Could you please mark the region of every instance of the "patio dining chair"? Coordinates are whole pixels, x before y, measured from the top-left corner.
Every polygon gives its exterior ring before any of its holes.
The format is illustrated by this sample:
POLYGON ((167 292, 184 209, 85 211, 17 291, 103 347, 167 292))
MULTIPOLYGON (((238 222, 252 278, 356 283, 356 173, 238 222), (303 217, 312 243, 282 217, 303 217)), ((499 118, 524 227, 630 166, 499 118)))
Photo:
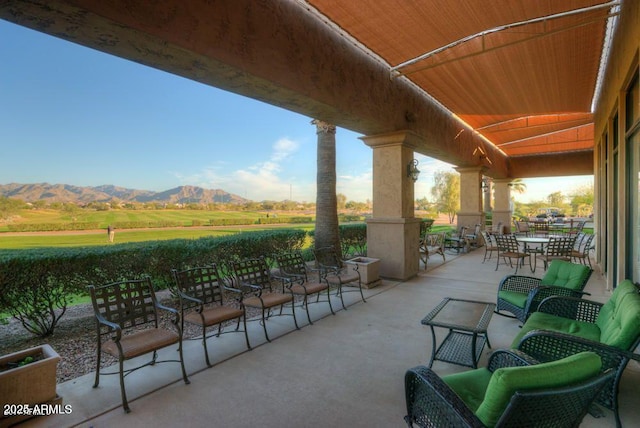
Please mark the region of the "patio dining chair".
POLYGON ((591 404, 614 375, 612 370, 601 373, 602 361, 595 352, 584 352, 556 361, 539 364, 524 353, 504 350, 499 350, 490 355, 488 367, 470 370, 441 377, 426 366, 419 366, 407 371, 405 375, 405 396, 407 413, 404 419, 409 427, 520 427, 577 427, 585 416, 591 404))
POLYGON ((180 299, 181 317, 181 326, 184 331, 184 322, 201 327, 201 336, 194 338, 202 341, 207 366, 211 367, 207 344, 207 339, 214 336, 219 337, 222 333, 243 332, 248 350, 251 348, 247 330, 245 309, 240 295, 225 285, 217 266, 213 265, 204 267, 197 267, 180 271, 172 268, 172 273, 176 286, 176 291, 180 299), (224 327, 232 321, 236 321, 235 331, 224 331, 224 327), (235 301, 230 302, 224 294, 237 294, 235 301), (207 335, 208 327, 217 327, 216 332, 207 335), (244 329, 240 330, 241 321, 244 329))
POLYGON ((498 250, 497 243, 496 239, 494 235, 485 230, 480 232, 484 242, 485 253, 483 259, 483 263, 492 256, 493 252, 498 250))
POLYGON ((129 414, 130 410, 126 394, 124 378, 132 372, 146 366, 167 362, 180 362, 184 384, 190 384, 184 364, 182 340, 183 339, 179 312, 175 309, 164 306, 158 302, 150 278, 135 280, 128 280, 100 286, 88 285, 96 320, 97 338, 97 352, 95 381, 93 387, 98 388, 101 372, 101 356, 103 352, 118 359, 118 372, 101 373, 105 375, 118 374, 120 379, 121 398, 124 411, 129 414), (174 344, 178 345, 179 360, 158 360, 158 350, 174 344), (123 362, 152 352, 152 360, 132 368, 125 369, 123 362), (165 311, 173 315, 172 323, 176 331, 163 328, 159 325, 160 311, 165 311))
POLYGON ((445 239, 445 249, 455 249, 457 253, 468 248, 468 241, 466 237, 468 226, 461 226, 458 231, 446 236, 445 239))
POLYGON ((495 235, 497 250, 497 255, 496 270, 497 272, 500 262, 501 257, 506 263, 508 258, 509 265, 513 268, 513 259, 516 259, 516 266, 515 273, 517 273, 520 265, 524 265, 524 260, 528 257, 531 264, 530 254, 521 249, 515 235, 511 234, 506 234, 502 235, 495 235))
POLYGON ((589 267, 592 267, 590 259, 590 253, 593 248, 593 240, 595 239, 595 235, 591 234, 584 234, 581 240, 576 239, 576 243, 573 248, 571 252, 571 256, 572 260, 579 260, 581 263, 586 265, 588 263, 589 267))
POLYGON ((439 233, 427 233, 423 238, 420 243, 419 249, 421 260, 424 265, 424 269, 427 270, 427 265, 429 258, 433 255, 439 255, 443 257, 443 262, 446 261, 444 248, 445 232, 439 233))
POLYGON ((303 297, 302 306, 305 308, 309 324, 313 324, 309 310, 309 297, 316 294, 316 303, 320 302, 320 295, 326 293, 326 299, 321 301, 328 302, 331 313, 335 315, 331 302, 329 282, 321 280, 320 275, 312 275, 315 273, 309 271, 307 264, 299 251, 283 253, 274 255, 279 271, 279 278, 284 282, 285 288, 289 289, 294 295, 303 297), (312 279, 317 276, 317 280, 312 279))
POLYGON ((362 282, 360 273, 357 264, 348 265, 343 262, 333 247, 323 247, 313 250, 315 261, 321 280, 328 282, 328 284, 336 289, 336 293, 340 298, 343 309, 347 309, 344 302, 343 293, 351 291, 359 292, 363 302, 366 302, 362 289, 362 282), (346 290, 347 286, 352 286, 354 290, 346 290))
POLYGON ((535 272, 536 266, 535 259, 539 260, 543 262, 544 271, 546 271, 549 264, 554 260, 558 260, 571 261, 571 257, 576 236, 553 236, 549 238, 549 241, 544 248, 543 252, 535 255, 534 263, 532 267, 532 272, 535 272))
POLYGON ((290 289, 286 289, 282 286, 278 288, 277 279, 272 276, 264 257, 231 262, 230 267, 232 274, 233 285, 231 288, 242 295, 241 303, 247 308, 254 308, 261 311, 261 316, 260 321, 263 327, 266 340, 271 341, 267 329, 267 321, 272 315, 274 309, 279 308, 279 316, 285 315, 289 315, 293 317, 295 328, 299 329, 296 317, 295 308, 295 299, 293 294, 290 289), (285 306, 291 307, 291 314, 282 312, 285 306))

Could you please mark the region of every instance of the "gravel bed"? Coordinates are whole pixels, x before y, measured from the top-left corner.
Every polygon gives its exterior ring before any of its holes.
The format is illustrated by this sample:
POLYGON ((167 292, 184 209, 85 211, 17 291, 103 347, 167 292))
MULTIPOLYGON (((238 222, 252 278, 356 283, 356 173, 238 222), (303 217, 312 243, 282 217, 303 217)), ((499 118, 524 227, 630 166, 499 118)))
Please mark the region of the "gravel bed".
MULTIPOLYGON (((94 371, 96 367, 96 324, 91 304, 84 304, 67 308, 66 312, 60 320, 52 335, 42 338, 33 335, 25 330, 19 321, 11 318, 7 325, 0 324, 0 355, 4 355, 43 344, 48 344, 60 355, 61 359, 57 368, 57 383, 64 382, 94 371)), ((167 291, 156 293, 159 301, 166 306, 178 308, 177 302, 167 291)), ((196 326, 185 324, 184 338, 199 337, 200 328, 196 326)), ((103 353, 102 358, 102 367, 106 367, 118 362, 115 358, 103 353)), ((173 328, 171 321, 172 317, 161 315, 161 325, 169 329, 173 328)), ((259 316, 259 312, 253 312, 247 309, 247 319, 259 316)))

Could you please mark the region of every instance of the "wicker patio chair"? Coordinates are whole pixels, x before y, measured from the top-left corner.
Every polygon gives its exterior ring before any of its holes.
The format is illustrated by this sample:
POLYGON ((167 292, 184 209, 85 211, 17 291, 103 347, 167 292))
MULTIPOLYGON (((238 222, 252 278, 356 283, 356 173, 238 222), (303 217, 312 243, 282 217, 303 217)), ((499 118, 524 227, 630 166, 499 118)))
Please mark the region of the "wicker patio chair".
POLYGON ((513 268, 513 259, 516 259, 516 268, 515 273, 517 273, 518 269, 521 264, 524 265, 524 261, 526 258, 530 258, 530 254, 521 250, 515 235, 509 234, 502 235, 495 235, 497 250, 496 272, 498 269, 501 258, 505 260, 509 259, 509 265, 513 268))
POLYGON ((553 296, 546 299, 539 305, 538 311, 530 317, 512 343, 512 347, 520 350, 541 361, 553 361, 584 351, 593 351, 601 357, 603 369, 613 369, 615 375, 598 397, 595 402, 614 412, 617 426, 621 426, 618 401, 618 391, 623 372, 630 360, 640 360, 640 355, 632 353, 640 343, 640 298, 637 287, 628 280, 620 284, 605 304, 588 300, 562 296, 553 296), (596 331, 600 331, 600 337, 594 336, 596 331))
POLYGON ((405 375, 405 392, 407 412, 405 421, 409 427, 474 427, 577 427, 586 414, 590 405, 612 376, 612 372, 600 373, 601 363, 597 355, 588 352, 551 364, 541 364, 522 353, 499 350, 490 355, 488 367, 441 377, 427 367, 421 366, 408 370, 405 375))
POLYGON ((496 313, 504 316, 511 317, 503 312, 510 312, 515 318, 524 323, 531 313, 536 310, 538 306, 543 299, 552 295, 559 295, 579 297, 585 294, 583 291, 592 273, 592 269, 582 265, 559 260, 553 260, 543 278, 519 275, 508 275, 502 279, 498 287, 496 313))
POLYGON ((279 271, 279 276, 286 286, 294 295, 303 297, 302 305, 306 311, 309 324, 313 324, 309 311, 309 297, 316 294, 316 303, 320 302, 320 295, 326 292, 326 300, 321 300, 328 302, 331 313, 335 315, 332 305, 330 295, 330 288, 328 282, 321 280, 320 275, 313 275, 308 269, 307 265, 299 251, 286 253, 276 254, 274 257, 278 265, 279 271), (317 276, 317 280, 312 279, 317 276))
POLYGON ((494 235, 485 230, 480 232, 484 242, 485 253, 483 259, 483 263, 492 256, 493 252, 498 250, 497 243, 494 235))
POLYGON ((97 361, 94 388, 98 387, 101 373, 101 353, 104 352, 118 359, 119 368, 117 372, 102 373, 104 375, 119 374, 122 403, 125 413, 131 412, 126 395, 124 378, 130 373, 143 367, 165 362, 180 362, 184 384, 190 384, 184 365, 182 339, 182 332, 179 313, 176 309, 165 307, 158 302, 150 278, 137 280, 128 280, 100 286, 88 286, 96 319, 97 337, 97 361), (163 348, 178 343, 179 360, 157 360, 157 351, 163 348), (150 361, 136 367, 128 369, 124 369, 124 361, 149 353, 153 354, 150 361), (159 314, 161 310, 173 314, 174 332, 159 326, 159 314))
POLYGON ((423 263, 426 271, 428 260, 432 255, 441 255, 443 259, 443 262, 446 261, 444 248, 445 232, 439 233, 427 233, 421 240, 419 248, 421 260, 423 263))
MULTIPOLYGON (((554 237, 550 237, 548 243, 545 247, 543 253, 535 255, 535 259, 542 261, 545 272, 549 264, 554 260, 558 260, 571 261, 571 257, 575 240, 575 236, 556 236, 554 237)), ((532 269, 534 273, 536 265, 535 262, 532 269)))
POLYGON ((294 322, 296 329, 299 329, 295 311, 295 299, 293 294, 290 289, 285 289, 282 285, 278 288, 277 279, 272 276, 269 268, 264 258, 255 258, 239 261, 232 261, 230 267, 233 277, 234 287, 231 287, 237 292, 242 293, 242 303, 245 307, 259 309, 261 312, 261 320, 266 340, 270 342, 271 340, 268 334, 266 322, 271 316, 274 308, 279 308, 279 315, 289 315, 293 317, 294 322), (291 314, 282 312, 285 306, 291 307, 291 314))
POLYGON ((239 293, 234 303, 228 302, 225 296, 225 291, 232 293, 232 289, 226 286, 215 264, 207 267, 197 267, 180 271, 173 269, 172 273, 180 301, 182 328, 184 332, 184 322, 199 326, 201 330, 201 336, 196 338, 202 341, 207 366, 211 367, 207 344, 207 339, 214 336, 219 337, 222 333, 243 332, 245 337, 247 348, 251 349, 246 322, 246 313, 239 293), (224 326, 231 321, 236 321, 235 331, 224 331, 224 326), (217 331, 207 335, 207 327, 217 327, 217 331), (240 330, 241 321, 244 329, 240 330))
POLYGON ((351 269, 339 258, 333 247, 324 247, 313 250, 316 263, 316 267, 319 271, 321 279, 327 281, 329 285, 336 288, 336 293, 340 298, 343 309, 347 309, 344 302, 343 293, 351 291, 359 291, 362 301, 366 303, 362 289, 362 285, 360 273, 357 264, 352 265, 351 269), (356 289, 352 290, 344 290, 349 283, 356 289))
POLYGON ((571 252, 571 258, 574 260, 579 260, 583 264, 588 264, 591 268, 590 254, 593 244, 593 240, 595 239, 595 235, 591 234, 584 234, 583 238, 578 242, 576 238, 577 245, 575 245, 571 252))

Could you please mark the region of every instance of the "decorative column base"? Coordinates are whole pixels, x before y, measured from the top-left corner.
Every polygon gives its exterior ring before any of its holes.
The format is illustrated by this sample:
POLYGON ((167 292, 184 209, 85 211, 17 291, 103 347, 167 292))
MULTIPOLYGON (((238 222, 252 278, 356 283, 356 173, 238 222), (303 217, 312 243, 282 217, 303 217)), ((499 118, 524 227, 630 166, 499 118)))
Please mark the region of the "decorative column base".
POLYGON ((493 214, 492 223, 496 225, 501 221, 503 225, 503 233, 507 234, 511 233, 512 211, 509 210, 505 211, 494 210, 493 209, 493 214))
POLYGON ((457 221, 458 229, 462 226, 467 226, 470 234, 472 232, 476 224, 480 224, 482 229, 484 229, 485 221, 485 212, 457 212, 457 221))
POLYGON ((367 220, 367 257, 380 259, 380 276, 391 279, 404 280, 416 276, 419 270, 419 236, 420 218, 372 218, 367 220))

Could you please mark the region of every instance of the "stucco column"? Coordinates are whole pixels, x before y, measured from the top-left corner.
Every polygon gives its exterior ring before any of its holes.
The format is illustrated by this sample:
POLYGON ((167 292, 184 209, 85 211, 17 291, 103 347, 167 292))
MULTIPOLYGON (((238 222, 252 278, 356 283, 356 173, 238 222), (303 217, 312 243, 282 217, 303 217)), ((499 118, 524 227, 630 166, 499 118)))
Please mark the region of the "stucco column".
POLYGON ((461 167, 455 168, 460 174, 460 210, 457 214, 458 222, 458 227, 465 226, 472 228, 477 224, 484 226, 485 222, 485 217, 482 204, 482 185, 483 167, 479 166, 477 167, 461 167))
POLYGON ((495 200, 494 202, 493 217, 492 221, 494 225, 502 221, 504 233, 511 233, 512 208, 511 205, 510 184, 513 179, 494 179, 495 190, 494 191, 495 200))
POLYGON ((373 217, 367 220, 367 256, 380 259, 380 276, 388 278, 404 280, 417 275, 419 268, 419 227, 420 219, 414 218, 414 183, 407 175, 407 165, 414 159, 414 149, 419 137, 409 131, 401 131, 393 133, 362 137, 363 141, 373 149, 373 217))

